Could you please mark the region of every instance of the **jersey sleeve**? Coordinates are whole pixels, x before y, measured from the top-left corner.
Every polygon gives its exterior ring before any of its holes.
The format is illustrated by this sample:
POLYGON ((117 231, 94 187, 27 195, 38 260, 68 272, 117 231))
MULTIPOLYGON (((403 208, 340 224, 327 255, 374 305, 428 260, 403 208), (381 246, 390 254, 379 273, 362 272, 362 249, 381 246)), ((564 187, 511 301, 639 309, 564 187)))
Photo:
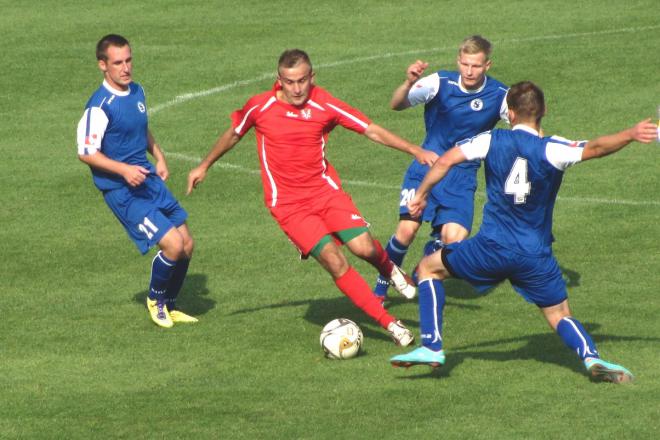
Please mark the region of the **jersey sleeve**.
POLYGON ((557 169, 562 171, 581 161, 583 151, 587 141, 571 141, 567 139, 555 136, 552 136, 546 144, 545 153, 546 158, 551 165, 557 169))
POLYGON ((90 155, 101 150, 101 145, 109 120, 105 112, 99 107, 88 107, 85 111, 81 119, 78 124, 77 134, 78 155, 90 155))
POLYGON ((231 114, 232 126, 236 134, 241 137, 246 134, 255 123, 256 117, 260 104, 254 99, 250 99, 241 109, 237 109, 231 114))
POLYGON ((431 101, 437 94, 440 88, 440 77, 437 72, 422 78, 414 84, 408 93, 408 100, 412 107, 423 103, 425 104, 431 101))
POLYGON ((335 114, 335 122, 350 130, 363 134, 372 122, 366 115, 342 101, 329 95, 325 98, 327 99, 326 104, 335 114))
POLYGON ((491 136, 491 132, 485 132, 461 142, 457 144, 468 160, 483 160, 487 154, 490 146, 491 136))
POLYGON ((511 123, 508 116, 508 106, 507 101, 508 89, 503 98, 499 113, 500 115, 500 119, 504 121, 508 124, 512 124, 511 123))

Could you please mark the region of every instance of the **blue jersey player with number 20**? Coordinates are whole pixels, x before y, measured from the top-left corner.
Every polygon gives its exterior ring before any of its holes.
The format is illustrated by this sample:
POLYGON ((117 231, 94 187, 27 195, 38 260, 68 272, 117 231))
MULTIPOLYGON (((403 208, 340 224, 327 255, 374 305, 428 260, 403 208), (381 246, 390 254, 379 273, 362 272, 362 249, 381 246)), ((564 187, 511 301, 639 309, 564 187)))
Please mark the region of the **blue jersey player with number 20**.
POLYGON ((589 141, 572 142, 563 138, 539 136, 541 120, 545 112, 544 96, 540 88, 530 82, 522 82, 511 87, 507 97, 509 117, 513 130, 495 130, 481 134, 453 148, 438 159, 423 181, 409 206, 411 215, 418 216, 422 213, 431 188, 445 177, 453 166, 469 160, 483 160, 485 165, 487 201, 480 230, 474 237, 448 246, 422 259, 418 267, 421 346, 411 352, 393 357, 390 362, 395 366, 429 365, 436 368, 444 364, 442 321, 445 298, 443 280, 449 277, 463 278, 480 291, 488 290, 507 278, 523 298, 539 307, 547 321, 569 348, 577 353, 589 373, 596 379, 617 383, 630 382, 634 377, 626 368, 601 359, 593 340, 578 320, 571 316, 567 298, 566 285, 552 250, 552 218, 554 205, 564 172, 571 165, 617 152, 633 141, 649 143, 656 139, 656 125, 647 119, 626 130, 589 141))
POLYGON ((176 323, 195 323, 197 319, 178 310, 175 301, 185 279, 193 250, 193 240, 186 224, 187 214, 164 184, 169 174, 163 153, 149 130, 144 92, 142 87, 132 81, 132 52, 128 41, 122 36, 112 34, 104 36, 97 44, 96 53, 98 65, 104 76, 103 83, 88 101, 77 129, 78 156, 80 160, 90 166, 95 185, 102 193, 105 201, 143 255, 153 246, 157 245, 161 248, 153 260, 147 306, 152 320, 161 327, 170 328, 176 323), (147 150, 156 160, 155 166, 147 160, 147 150))
MULTIPOLYGON (((491 66, 491 43, 483 37, 475 35, 465 39, 459 47, 457 59, 458 72, 441 70, 421 78, 428 64, 419 60, 408 67, 406 81, 394 91, 390 105, 395 110, 402 110, 424 103, 424 120, 426 132, 423 147, 439 155, 453 147, 457 142, 491 129, 501 120, 507 120, 506 99, 507 86, 486 74, 491 66)), ((426 244, 425 253, 430 252, 442 244, 447 244, 465 239, 472 228, 474 208, 474 196, 477 186, 476 174, 480 165, 478 161, 468 161, 453 168, 444 180, 434 187, 424 214, 418 218, 412 217, 408 211, 407 204, 413 197, 430 166, 413 161, 406 172, 401 188, 398 225, 395 232, 387 243, 386 250, 391 260, 400 267, 423 221, 431 224, 435 239, 426 244)), ((373 293, 384 299, 388 289, 388 281, 382 277, 378 277, 373 293)))

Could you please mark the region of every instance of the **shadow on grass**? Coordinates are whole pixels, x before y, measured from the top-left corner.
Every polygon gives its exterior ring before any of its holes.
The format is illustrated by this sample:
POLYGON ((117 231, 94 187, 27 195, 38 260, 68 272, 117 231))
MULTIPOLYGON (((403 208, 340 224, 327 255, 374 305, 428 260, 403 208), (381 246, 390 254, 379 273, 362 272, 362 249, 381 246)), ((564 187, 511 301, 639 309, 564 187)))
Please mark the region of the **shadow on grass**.
MULTIPOLYGON (((453 370, 465 361, 471 359, 501 362, 508 362, 518 360, 536 360, 543 364, 555 364, 577 373, 586 375, 586 371, 583 365, 575 355, 569 351, 555 332, 548 332, 512 338, 493 340, 453 347, 447 347, 446 353, 447 357, 446 364, 442 367, 434 370, 424 366, 411 367, 415 370, 419 370, 419 374, 411 374, 398 377, 398 379, 408 380, 445 377, 450 376, 453 370), (513 350, 496 350, 497 346, 513 343, 525 343, 520 348, 513 350)), ((635 341, 660 342, 660 338, 610 335, 594 333, 600 326, 599 324, 587 323, 583 325, 591 335, 596 344, 606 341, 635 341)), ((607 353, 601 353, 604 359, 609 360, 607 353)), ((615 363, 626 363, 618 359, 613 359, 615 363)))
MULTIPOLYGON (((187 313, 194 315, 203 315, 215 307, 216 301, 212 299, 208 298, 209 291, 207 287, 207 276, 203 274, 188 274, 184 283, 181 291, 177 299, 177 306, 187 313)), ((134 295, 134 301, 145 306, 148 290, 144 290, 134 295)))

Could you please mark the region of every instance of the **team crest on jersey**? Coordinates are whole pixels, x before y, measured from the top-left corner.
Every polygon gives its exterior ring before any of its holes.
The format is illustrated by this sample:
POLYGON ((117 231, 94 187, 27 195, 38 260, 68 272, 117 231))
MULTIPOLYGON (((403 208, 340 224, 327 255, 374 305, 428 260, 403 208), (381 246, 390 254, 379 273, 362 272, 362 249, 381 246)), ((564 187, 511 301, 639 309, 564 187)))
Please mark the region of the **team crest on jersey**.
POLYGON ((146 109, 145 105, 141 102, 139 101, 137 105, 138 108, 141 113, 145 113, 146 109))
POLYGON ((484 105, 482 100, 478 98, 475 98, 470 102, 470 106, 474 111, 478 111, 482 110, 484 105))
POLYGON ((302 117, 305 119, 311 119, 312 115, 311 109, 302 109, 301 112, 302 117))

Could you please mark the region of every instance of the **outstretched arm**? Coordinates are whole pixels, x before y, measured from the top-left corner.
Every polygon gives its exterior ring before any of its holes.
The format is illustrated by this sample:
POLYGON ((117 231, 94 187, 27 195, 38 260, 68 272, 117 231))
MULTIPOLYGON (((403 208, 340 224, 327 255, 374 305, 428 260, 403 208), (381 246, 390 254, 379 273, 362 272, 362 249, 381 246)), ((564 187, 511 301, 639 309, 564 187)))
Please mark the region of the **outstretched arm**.
POLYGON ((432 165, 438 157, 436 153, 422 148, 402 138, 377 124, 371 123, 363 134, 373 141, 409 154, 413 155, 418 162, 428 165, 432 165))
POLYGON ((614 134, 602 136, 592 140, 588 141, 583 151, 581 160, 584 161, 605 156, 617 152, 633 141, 644 143, 649 143, 655 141, 658 135, 658 128, 656 124, 651 122, 650 118, 642 121, 632 127, 614 134))
POLYGON ((468 159, 466 157, 460 147, 456 146, 438 158, 425 177, 412 200, 408 204, 409 211, 412 217, 419 217, 426 206, 426 201, 429 193, 433 186, 445 177, 451 167, 468 159))
POLYGON ((395 90, 391 99, 390 106, 393 110, 399 111, 410 107, 411 103, 408 99, 408 94, 414 83, 418 81, 428 66, 428 63, 418 60, 409 66, 406 72, 406 80, 395 90))
POLYGON ((205 179, 207 171, 215 162, 240 141, 241 137, 230 127, 221 135, 207 155, 197 167, 190 171, 188 177, 187 196, 191 193, 194 188, 205 179))

